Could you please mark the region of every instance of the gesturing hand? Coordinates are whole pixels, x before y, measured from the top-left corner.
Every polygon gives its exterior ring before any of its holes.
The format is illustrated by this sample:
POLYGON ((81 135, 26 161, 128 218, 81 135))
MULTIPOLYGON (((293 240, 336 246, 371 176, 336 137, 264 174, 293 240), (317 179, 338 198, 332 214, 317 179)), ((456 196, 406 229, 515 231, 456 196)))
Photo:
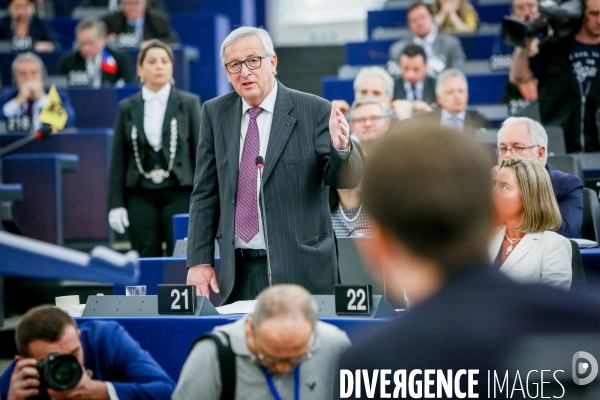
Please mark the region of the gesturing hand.
POLYGON ((346 150, 349 146, 349 125, 341 111, 338 102, 334 101, 332 105, 332 109, 329 121, 329 128, 332 142, 335 148, 339 150, 346 150))
POLYGON ((187 284, 196 286, 196 291, 197 295, 205 295, 208 299, 210 295, 209 288, 209 284, 215 293, 219 293, 219 289, 215 273, 213 267, 210 265, 204 265, 199 265, 193 266, 188 269, 187 284))

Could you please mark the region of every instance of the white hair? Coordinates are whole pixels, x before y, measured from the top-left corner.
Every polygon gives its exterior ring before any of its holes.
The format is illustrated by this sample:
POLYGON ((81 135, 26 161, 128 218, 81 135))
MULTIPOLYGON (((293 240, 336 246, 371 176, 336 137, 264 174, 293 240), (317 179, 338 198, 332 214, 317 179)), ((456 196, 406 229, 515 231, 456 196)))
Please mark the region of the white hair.
MULTIPOLYGON (((510 127, 517 124, 526 124, 528 132, 533 143, 533 144, 547 149, 548 141, 548 137, 546 132, 543 126, 538 122, 532 119, 525 117, 508 117, 503 123, 500 129, 497 134, 498 143, 500 141, 501 135, 510 127)), ((548 153, 547 150, 544 154, 544 161, 547 161, 548 153)))
POLYGON ((435 91, 436 89, 436 95, 443 95, 443 86, 446 80, 452 77, 457 77, 461 79, 464 83, 466 92, 468 92, 468 85, 466 77, 463 72, 459 70, 454 68, 450 68, 442 72, 437 78, 436 86, 435 91))
POLYGON ((243 26, 234 30, 226 37, 221 46, 220 53, 222 64, 225 65, 225 51, 228 46, 241 39, 251 36, 257 36, 260 40, 266 56, 270 57, 275 55, 272 39, 267 31, 261 28, 247 26, 243 26))
POLYGON ((311 325, 314 329, 317 322, 318 310, 317 304, 309 292, 301 286, 293 284, 278 284, 263 290, 256 298, 257 302, 252 317, 252 324, 255 330, 266 320, 274 317, 295 319, 298 318, 305 318, 311 325))
POLYGON ((17 55, 13 61, 11 68, 12 68, 13 80, 16 80, 16 70, 19 64, 24 61, 34 61, 39 67, 44 80, 46 76, 46 69, 44 64, 41 58, 36 54, 32 52, 24 52, 17 55))
POLYGON ((387 96, 393 96, 394 90, 394 80, 383 68, 376 66, 371 67, 365 67, 361 69, 355 78, 353 86, 354 92, 356 93, 360 85, 365 78, 374 77, 378 77, 383 81, 387 96))
POLYGON ((385 117, 392 117, 392 111, 389 105, 382 102, 377 98, 372 96, 366 96, 355 100, 352 105, 350 111, 349 115, 349 119, 351 122, 354 118, 354 114, 357 108, 363 105, 370 104, 376 104, 381 108, 382 112, 385 117))

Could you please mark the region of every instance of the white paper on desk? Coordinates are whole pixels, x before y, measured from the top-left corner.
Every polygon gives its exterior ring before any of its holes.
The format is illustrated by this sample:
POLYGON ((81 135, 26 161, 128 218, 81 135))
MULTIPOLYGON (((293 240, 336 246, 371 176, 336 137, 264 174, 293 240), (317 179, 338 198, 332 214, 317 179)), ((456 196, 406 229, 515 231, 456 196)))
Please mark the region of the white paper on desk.
POLYGON ((216 310, 221 314, 248 314, 253 313, 256 306, 257 300, 249 300, 247 301, 239 301, 228 305, 217 307, 216 310))

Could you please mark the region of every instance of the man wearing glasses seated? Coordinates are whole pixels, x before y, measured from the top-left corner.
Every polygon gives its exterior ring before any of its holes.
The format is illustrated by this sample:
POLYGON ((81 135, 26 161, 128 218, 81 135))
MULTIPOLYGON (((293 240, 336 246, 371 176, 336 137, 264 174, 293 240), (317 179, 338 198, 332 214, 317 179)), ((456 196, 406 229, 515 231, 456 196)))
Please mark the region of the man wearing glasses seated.
POLYGON ((317 320, 317 306, 308 291, 299 285, 274 285, 264 290, 257 298, 256 308, 253 313, 233 323, 215 328, 210 339, 204 337, 196 343, 184 365, 172 400, 179 400, 195 398, 207 400, 226 398, 251 400, 278 399, 300 399, 300 392, 303 399, 332 399, 334 395, 334 378, 339 355, 351 346, 346 334, 336 327, 317 320))
POLYGON ((547 163, 547 147, 548 139, 547 134, 542 125, 531 119, 523 117, 519 118, 512 117, 505 120, 498 134, 498 143, 496 151, 499 165, 505 159, 517 156, 527 159, 533 159, 539 161, 546 169, 550 175, 552 184, 558 203, 563 222, 561 226, 556 232, 568 238, 581 238, 581 232, 583 213, 583 183, 578 177, 557 170, 547 163))

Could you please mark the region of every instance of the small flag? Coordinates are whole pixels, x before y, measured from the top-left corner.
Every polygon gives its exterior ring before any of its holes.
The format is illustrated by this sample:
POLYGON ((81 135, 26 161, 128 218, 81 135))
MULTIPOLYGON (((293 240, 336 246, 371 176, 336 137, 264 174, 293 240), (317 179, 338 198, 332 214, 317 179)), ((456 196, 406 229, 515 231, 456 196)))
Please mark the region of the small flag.
POLYGON ((116 60, 114 58, 106 48, 104 50, 102 59, 101 64, 101 69, 102 71, 110 74, 114 74, 117 72, 118 68, 116 60))
POLYGON ((54 85, 53 84, 48 93, 48 101, 40 113, 39 118, 39 122, 48 124, 52 126, 54 130, 61 130, 64 128, 68 118, 67 112, 63 109, 62 101, 54 85))

